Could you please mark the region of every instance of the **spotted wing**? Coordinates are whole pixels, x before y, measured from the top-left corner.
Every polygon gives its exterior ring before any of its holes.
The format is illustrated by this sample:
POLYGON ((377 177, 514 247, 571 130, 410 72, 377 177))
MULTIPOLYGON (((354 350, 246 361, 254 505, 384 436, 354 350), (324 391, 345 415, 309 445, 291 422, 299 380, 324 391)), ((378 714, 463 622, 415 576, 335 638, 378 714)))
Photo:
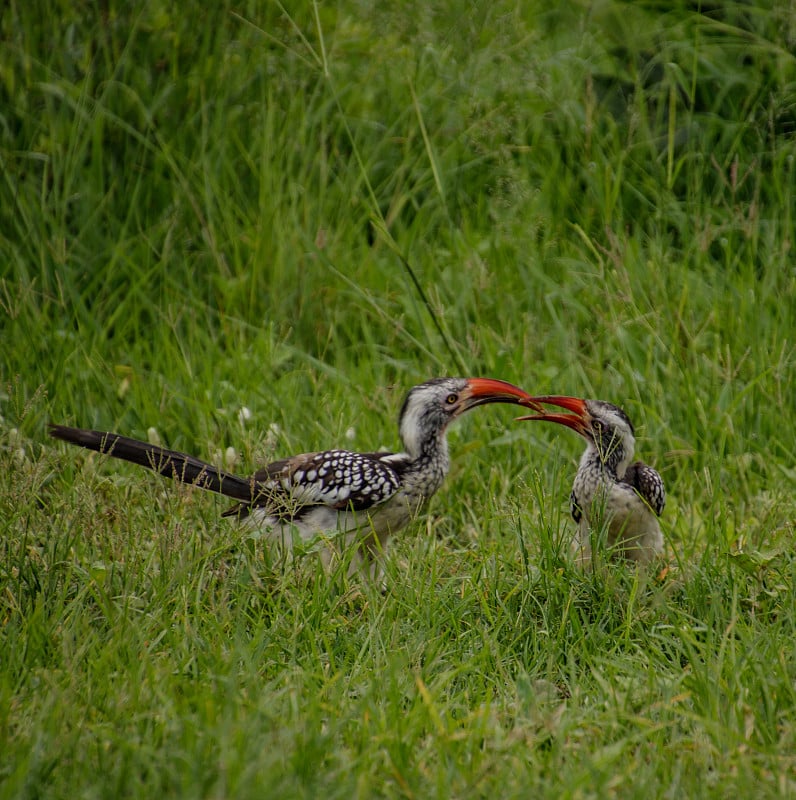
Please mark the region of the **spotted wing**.
POLYGON ((362 454, 344 450, 331 450, 315 453, 303 454, 271 463, 252 477, 254 489, 252 501, 238 506, 225 512, 225 516, 246 516, 252 508, 263 508, 273 515, 289 519, 295 519, 312 506, 326 506, 333 509, 363 511, 384 502, 399 489, 400 478, 396 470, 381 459, 386 453, 362 454))
POLYGON ((627 468, 624 480, 632 486, 658 516, 663 512, 666 500, 665 486, 659 473, 651 467, 641 462, 635 462, 627 468))

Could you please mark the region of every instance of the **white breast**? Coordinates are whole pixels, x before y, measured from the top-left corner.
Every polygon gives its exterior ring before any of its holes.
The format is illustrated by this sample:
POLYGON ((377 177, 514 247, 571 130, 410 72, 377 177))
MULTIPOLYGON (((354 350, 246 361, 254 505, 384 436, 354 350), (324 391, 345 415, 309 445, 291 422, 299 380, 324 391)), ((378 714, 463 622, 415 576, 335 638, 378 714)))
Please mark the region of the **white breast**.
POLYGON ((581 561, 591 560, 591 538, 605 530, 605 547, 610 548, 619 547, 627 558, 640 563, 648 563, 663 550, 663 538, 657 517, 633 488, 623 483, 603 483, 592 492, 579 527, 578 537, 579 557, 581 561))

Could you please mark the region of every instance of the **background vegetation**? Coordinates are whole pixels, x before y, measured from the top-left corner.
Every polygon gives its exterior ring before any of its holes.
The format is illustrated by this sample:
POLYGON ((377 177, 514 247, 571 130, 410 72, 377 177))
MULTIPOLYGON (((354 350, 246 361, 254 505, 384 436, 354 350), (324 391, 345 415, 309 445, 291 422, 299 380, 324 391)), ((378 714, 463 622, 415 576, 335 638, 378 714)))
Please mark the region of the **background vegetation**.
POLYGON ((795 796, 796 789, 796 600, 794 596, 796 281, 793 252, 796 109, 796 11, 792 2, 403 2, 75 2, 11 0, 0 13, 0 475, 0 797, 388 797, 795 796), (236 461, 241 472, 278 455, 338 445, 366 449, 398 446, 394 418, 406 388, 432 375, 467 373, 505 378, 533 391, 570 393, 619 401, 637 423, 640 454, 663 473, 671 496, 665 514, 669 573, 641 577, 624 568, 579 575, 566 558, 568 488, 581 445, 567 432, 512 424, 510 410, 493 407, 475 413, 451 435, 455 469, 427 515, 400 538, 387 561, 386 590, 320 570, 310 557, 291 568, 218 516, 224 502, 47 442, 47 420, 118 430, 210 457, 236 461))

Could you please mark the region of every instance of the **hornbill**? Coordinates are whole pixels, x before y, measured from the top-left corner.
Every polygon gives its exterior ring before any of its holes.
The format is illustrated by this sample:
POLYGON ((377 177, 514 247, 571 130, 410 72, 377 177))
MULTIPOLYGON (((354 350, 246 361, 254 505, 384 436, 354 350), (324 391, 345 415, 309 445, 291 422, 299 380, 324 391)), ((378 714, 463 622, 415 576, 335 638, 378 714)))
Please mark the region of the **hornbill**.
POLYGON ((606 401, 582 399, 568 396, 534 396, 527 404, 546 404, 565 409, 571 413, 543 411, 517 418, 521 420, 541 420, 565 425, 580 434, 586 441, 586 448, 581 458, 570 497, 571 514, 578 526, 577 543, 580 560, 585 564, 592 559, 592 537, 604 527, 606 534, 606 546, 616 553, 639 563, 650 562, 663 552, 663 539, 658 519, 664 508, 666 496, 663 480, 656 470, 640 461, 633 461, 635 442, 634 428, 628 416, 621 408, 606 401))
MULTIPOLYGON (((374 555, 386 547, 388 539, 415 517, 441 485, 450 467, 446 432, 449 424, 474 407, 491 403, 521 404, 540 409, 525 391, 509 383, 489 378, 445 378, 435 378, 410 389, 399 414, 399 431, 404 451, 359 453, 338 449, 304 453, 270 463, 249 477, 239 477, 189 455, 116 434, 55 425, 50 425, 50 436, 149 468, 167 477, 230 497, 238 502, 222 516, 235 517, 290 547, 295 534, 304 544, 321 537, 359 543, 358 556, 366 566, 374 562, 374 555)), ((327 547, 323 550, 327 564, 330 555, 327 547)))

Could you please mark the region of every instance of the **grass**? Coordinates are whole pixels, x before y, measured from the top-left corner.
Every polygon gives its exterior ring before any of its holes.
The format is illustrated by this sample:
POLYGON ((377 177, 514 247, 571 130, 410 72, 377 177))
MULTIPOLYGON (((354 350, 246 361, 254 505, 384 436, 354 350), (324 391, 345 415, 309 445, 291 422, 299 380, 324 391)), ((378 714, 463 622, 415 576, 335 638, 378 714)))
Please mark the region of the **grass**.
POLYGON ((598 3, 386 4, 165 4, 11 2, 0 17, 5 56, 0 64, 0 474, 0 797, 477 797, 796 796, 796 601, 794 596, 796 276, 793 266, 796 16, 787 4, 598 3), (661 470, 670 493, 664 521, 670 571, 661 578, 619 567, 584 576, 567 558, 567 495, 581 446, 565 432, 513 424, 510 410, 498 406, 476 412, 451 433, 453 472, 427 514, 398 538, 387 560, 385 590, 338 571, 326 576, 310 556, 288 566, 218 516, 225 502, 49 442, 48 420, 121 431, 216 459, 234 446, 240 472, 279 455, 338 445, 367 450, 398 445, 394 421, 405 390, 432 374, 490 374, 538 391, 599 397, 621 403, 637 424, 640 456, 661 470))

